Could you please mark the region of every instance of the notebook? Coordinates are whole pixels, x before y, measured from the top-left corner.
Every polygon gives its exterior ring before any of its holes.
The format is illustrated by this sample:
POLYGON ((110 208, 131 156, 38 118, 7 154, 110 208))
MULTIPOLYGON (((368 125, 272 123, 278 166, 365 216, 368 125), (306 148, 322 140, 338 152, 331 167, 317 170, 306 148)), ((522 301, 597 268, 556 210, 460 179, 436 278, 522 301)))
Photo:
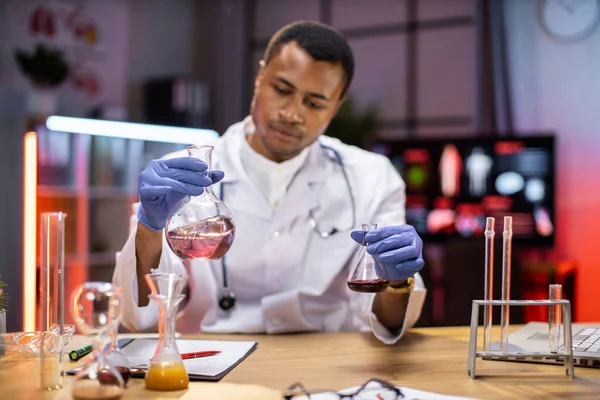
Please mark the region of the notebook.
MULTIPOLYGON (((175 339, 180 353, 195 352, 213 350, 218 350, 222 353, 213 356, 182 360, 191 381, 219 381, 254 351, 257 346, 257 342, 251 341, 202 340, 192 339, 175 339)), ((158 338, 142 338, 140 339, 131 339, 119 340, 120 349, 127 357, 133 370, 131 376, 143 378, 148 364, 156 349, 158 338)), ((71 375, 77 373, 80 367, 66 372, 71 375)))

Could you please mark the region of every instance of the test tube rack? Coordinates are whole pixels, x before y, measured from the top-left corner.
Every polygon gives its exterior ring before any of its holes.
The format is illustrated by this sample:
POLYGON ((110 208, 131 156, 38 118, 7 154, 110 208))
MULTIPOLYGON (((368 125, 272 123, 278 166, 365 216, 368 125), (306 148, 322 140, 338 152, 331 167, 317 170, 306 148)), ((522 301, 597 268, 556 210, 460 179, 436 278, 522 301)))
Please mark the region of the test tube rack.
POLYGON ((503 360, 516 360, 528 357, 539 358, 564 359, 565 374, 574 380, 572 340, 571 309, 570 301, 562 299, 563 300, 473 300, 471 318, 468 363, 468 374, 472 380, 476 378, 476 358, 489 359, 493 358, 503 360), (546 352, 516 352, 494 351, 478 351, 478 334, 479 306, 555 306, 560 305, 562 310, 562 333, 564 340, 563 350, 556 353, 546 352))

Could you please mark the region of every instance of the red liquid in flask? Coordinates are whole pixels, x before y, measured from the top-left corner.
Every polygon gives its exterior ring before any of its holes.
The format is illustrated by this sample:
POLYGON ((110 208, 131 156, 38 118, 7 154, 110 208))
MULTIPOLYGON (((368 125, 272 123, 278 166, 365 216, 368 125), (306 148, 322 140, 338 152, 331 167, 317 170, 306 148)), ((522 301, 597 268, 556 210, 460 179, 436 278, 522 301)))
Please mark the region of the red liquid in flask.
POLYGON ((228 251, 232 244, 235 232, 235 227, 231 218, 221 216, 217 216, 184 227, 173 229, 167 233, 167 241, 170 247, 177 256, 182 259, 219 259, 228 251))
MULTIPOLYGON (((118 382, 114 376, 106 370, 100 370, 98 373, 98 380, 101 384, 118 385, 118 382)), ((120 374, 123 379, 125 385, 127 385, 129 379, 131 374, 130 368, 123 366, 114 367, 120 374)))
POLYGON ((389 285, 390 281, 382 279, 376 279, 372 280, 358 280, 348 281, 348 287, 352 290, 356 292, 371 293, 381 292, 386 290, 389 285))
POLYGON ((117 366, 116 369, 118 370, 122 377, 124 381, 124 382, 126 386, 131 375, 131 371, 129 367, 123 366, 117 366))

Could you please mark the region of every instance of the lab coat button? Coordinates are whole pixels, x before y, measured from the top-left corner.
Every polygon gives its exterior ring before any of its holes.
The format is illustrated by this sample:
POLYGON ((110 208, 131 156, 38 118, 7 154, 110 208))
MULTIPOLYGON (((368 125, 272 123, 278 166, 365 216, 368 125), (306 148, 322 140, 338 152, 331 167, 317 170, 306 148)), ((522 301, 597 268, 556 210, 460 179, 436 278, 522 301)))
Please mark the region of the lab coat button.
POLYGON ((275 231, 274 233, 273 231, 273 238, 275 238, 279 237, 280 234, 279 231, 275 231))
POLYGON ((277 326, 282 324, 283 320, 282 318, 278 316, 275 316, 271 318, 271 320, 272 324, 277 326))

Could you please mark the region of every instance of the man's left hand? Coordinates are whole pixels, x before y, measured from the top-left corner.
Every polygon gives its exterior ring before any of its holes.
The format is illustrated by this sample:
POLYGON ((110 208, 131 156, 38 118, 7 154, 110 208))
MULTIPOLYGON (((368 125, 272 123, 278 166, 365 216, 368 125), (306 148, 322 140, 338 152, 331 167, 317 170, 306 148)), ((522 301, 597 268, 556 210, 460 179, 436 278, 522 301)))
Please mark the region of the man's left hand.
POLYGON ((364 240, 368 245, 367 252, 377 258, 386 269, 391 282, 397 282, 411 277, 423 268, 424 262, 422 256, 423 242, 412 225, 399 225, 382 227, 366 233, 366 235, 361 231, 355 231, 351 232, 351 236, 357 243, 362 244, 364 235, 364 240))

